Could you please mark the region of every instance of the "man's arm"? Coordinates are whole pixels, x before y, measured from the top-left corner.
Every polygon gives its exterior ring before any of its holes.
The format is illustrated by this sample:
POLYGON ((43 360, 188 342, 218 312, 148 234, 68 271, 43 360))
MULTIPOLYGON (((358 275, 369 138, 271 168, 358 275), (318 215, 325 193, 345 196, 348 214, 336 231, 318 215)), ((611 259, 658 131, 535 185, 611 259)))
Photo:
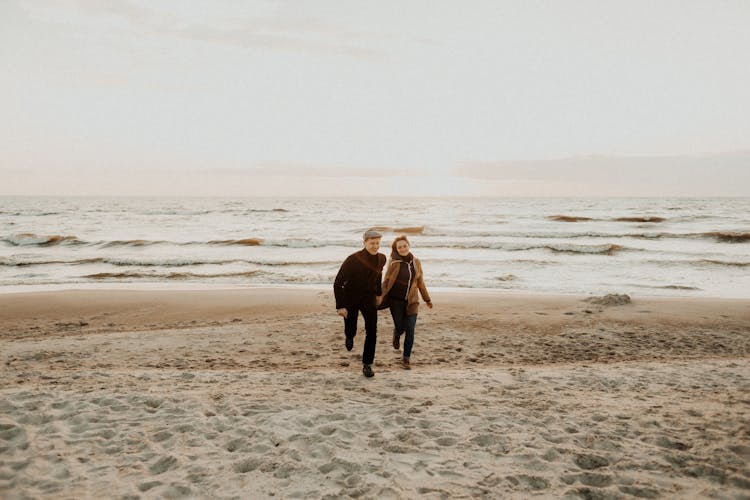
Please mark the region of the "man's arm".
POLYGON ((342 264, 337 274, 333 284, 335 301, 337 310, 345 307, 345 300, 347 292, 346 288, 351 279, 353 268, 352 256, 349 256, 342 264))
POLYGON ((382 294, 382 271, 384 266, 386 262, 386 257, 382 254, 378 254, 379 263, 378 264, 378 276, 376 290, 376 294, 379 298, 382 294))

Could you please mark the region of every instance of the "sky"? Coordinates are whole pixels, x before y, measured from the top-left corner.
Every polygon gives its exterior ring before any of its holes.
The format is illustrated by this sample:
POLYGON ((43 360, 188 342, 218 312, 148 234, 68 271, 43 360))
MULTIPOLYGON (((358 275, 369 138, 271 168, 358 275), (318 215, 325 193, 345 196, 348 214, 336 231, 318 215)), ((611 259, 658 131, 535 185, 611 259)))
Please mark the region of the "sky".
POLYGON ((743 0, 665 0, 389 1, 121 0, 0 0, 0 195, 397 196, 750 196, 750 2, 743 0))

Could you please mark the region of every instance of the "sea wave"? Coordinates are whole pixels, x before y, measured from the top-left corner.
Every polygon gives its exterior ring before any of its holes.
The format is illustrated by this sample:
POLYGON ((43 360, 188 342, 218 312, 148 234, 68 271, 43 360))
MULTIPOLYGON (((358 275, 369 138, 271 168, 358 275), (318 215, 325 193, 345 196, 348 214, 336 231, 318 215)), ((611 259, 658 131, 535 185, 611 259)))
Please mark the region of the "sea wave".
POLYGON ((151 240, 136 239, 132 240, 117 240, 98 243, 103 247, 113 247, 124 246, 139 247, 156 245, 161 244, 166 244, 173 243, 168 241, 160 240, 151 240))
MULTIPOLYGON (((617 217, 609 220, 620 222, 630 222, 653 223, 657 223, 666 221, 666 218, 654 216, 626 216, 622 217, 617 217)), ((560 222, 576 222, 595 221, 602 220, 589 217, 581 216, 559 215, 552 215, 546 217, 548 220, 560 222)))
POLYGON ((668 220, 665 218, 653 216, 647 216, 643 217, 619 217, 612 220, 619 222, 631 222, 652 223, 659 223, 668 220))
POLYGON ((361 245, 361 240, 357 242, 357 239, 347 240, 318 240, 310 238, 288 238, 290 239, 278 240, 267 240, 263 242, 263 246, 276 247, 299 248, 311 248, 334 247, 352 247, 352 245, 361 245))
POLYGON ((212 213, 223 214, 230 214, 234 216, 239 216, 248 215, 256 213, 287 213, 291 211, 283 208, 263 209, 257 209, 235 208, 230 209, 221 209, 213 211, 212 213))
POLYGON ((649 259, 638 261, 642 264, 654 265, 664 267, 676 268, 678 266, 684 266, 690 268, 740 267, 750 267, 750 262, 746 261, 736 261, 713 259, 681 259, 649 259))
POLYGON ((482 249, 501 250, 511 252, 518 252, 534 250, 546 250, 558 253, 603 254, 613 255, 617 252, 624 251, 635 251, 639 249, 608 243, 593 245, 584 245, 561 243, 550 243, 528 244, 512 242, 493 242, 485 241, 471 240, 469 241, 460 241, 420 242, 419 246, 429 248, 464 249, 482 249))
POLYGON ((219 245, 230 246, 234 245, 251 246, 257 246, 263 244, 263 238, 243 238, 245 239, 227 240, 193 241, 183 242, 179 242, 164 240, 145 240, 141 239, 131 240, 119 240, 104 242, 97 243, 103 247, 131 246, 136 247, 158 245, 192 246, 201 245, 219 245))
MULTIPOLYGON (((217 209, 195 210, 185 209, 163 210, 146 210, 137 213, 148 216, 197 216, 213 214, 218 214, 247 215, 255 213, 286 213, 290 210, 283 208, 260 209, 238 208, 215 208, 217 209)), ((105 210, 99 209, 94 212, 110 212, 110 210, 105 210)))
POLYGON ((116 266, 131 267, 129 266, 146 267, 180 267, 202 265, 222 265, 237 262, 234 260, 214 260, 192 259, 154 259, 150 260, 144 259, 112 258, 102 258, 100 262, 116 266))
POLYGON ((234 259, 219 260, 189 259, 143 259, 111 258, 103 257, 69 260, 26 260, 15 258, 0 257, 0 266, 17 267, 23 267, 53 265, 68 265, 73 266, 91 264, 108 264, 120 267, 178 267, 212 265, 243 264, 273 267, 309 266, 319 266, 340 264, 340 260, 294 260, 234 259))
POLYGON ((714 238, 718 241, 728 243, 742 243, 750 241, 750 233, 742 232, 721 232, 717 231, 713 232, 703 233, 703 236, 714 238))
POLYGON ((399 234, 423 234, 425 231, 425 226, 398 227, 382 226, 375 226, 370 229, 384 233, 386 232, 399 234))
MULTIPOLYGON (((551 245, 541 245, 530 242, 501 241, 505 238, 548 240, 612 239, 629 238, 650 240, 669 239, 711 239, 720 243, 741 243, 750 242, 750 233, 742 232, 719 231, 696 233, 642 232, 638 233, 588 232, 562 232, 556 231, 518 232, 475 232, 468 231, 458 234, 422 234, 423 238, 415 245, 420 247, 468 249, 479 248, 513 251, 530 250, 553 246, 552 250, 564 251, 557 248, 562 242, 555 242, 551 245), (453 236, 453 238, 440 239, 441 236, 453 236)), ((292 238, 272 240, 256 237, 233 239, 201 241, 181 241, 132 239, 105 241, 86 241, 72 235, 39 235, 31 233, 23 233, 6 236, 1 241, 12 246, 27 246, 48 247, 61 245, 94 246, 104 248, 129 247, 145 247, 158 245, 187 246, 257 246, 295 248, 350 247, 358 245, 357 239, 335 240, 321 240, 313 238, 292 238)), ((603 245, 592 245, 598 247, 603 245)))
POLYGON ((198 278, 200 279, 211 278, 249 277, 257 276, 262 273, 259 269, 252 271, 237 272, 221 273, 208 273, 204 274, 198 273, 182 272, 160 273, 155 272, 151 273, 133 272, 119 272, 115 273, 109 272, 96 273, 82 276, 82 278, 101 280, 102 279, 165 279, 172 280, 198 278))
POLYGON ((231 245, 254 246, 260 246, 263 242, 263 238, 244 238, 246 239, 230 240, 219 240, 209 241, 208 244, 213 245, 231 245))
POLYGON ((60 215, 60 212, 46 212, 42 211, 42 212, 36 211, 18 212, 0 211, 0 215, 9 215, 19 217, 23 216, 34 217, 38 217, 56 215, 60 215))
POLYGON ((104 262, 105 258, 94 258, 70 260, 20 260, 14 257, 8 258, 0 257, 0 266, 21 267, 37 266, 62 264, 67 265, 78 265, 104 262))
POLYGON ((593 245, 556 244, 558 245, 546 245, 543 247, 557 253, 589 254, 594 254, 613 255, 625 249, 623 246, 614 244, 593 245))
POLYGON ((84 243, 75 236, 70 235, 66 236, 60 235, 39 235, 31 233, 20 233, 18 234, 13 234, 3 239, 2 241, 13 246, 51 246, 67 244, 82 244, 84 243))
POLYGON ((215 212, 215 210, 181 210, 178 209, 174 210, 149 210, 141 212, 143 215, 152 216, 174 215, 181 216, 193 216, 210 214, 215 212))
POLYGON ((516 238, 539 239, 562 239, 607 238, 614 239, 626 237, 653 239, 673 236, 678 237, 684 236, 676 233, 626 233, 606 232, 588 231, 576 232, 554 231, 537 231, 533 232, 525 231, 501 231, 491 232, 481 231, 477 232, 471 231, 451 231, 450 233, 432 234, 426 234, 423 236, 438 237, 445 237, 454 238, 459 237, 468 239, 473 238, 516 238))
POLYGON ((559 215, 553 215, 546 218, 553 221, 564 222, 573 222, 590 221, 594 219, 587 217, 575 216, 559 215))
POLYGON ((649 289, 666 290, 672 290, 695 291, 701 291, 702 289, 698 287, 682 285, 672 285, 674 284, 666 285, 655 285, 637 284, 633 284, 629 286, 649 289))
POLYGON ((697 265, 725 266, 732 267, 750 267, 750 262, 726 261, 711 259, 705 259, 692 262, 697 265))
POLYGON ((182 259, 157 259, 153 260, 139 259, 107 258, 101 258, 100 262, 116 266, 131 267, 177 267, 211 265, 246 264, 257 266, 282 267, 301 266, 315 266, 341 264, 339 260, 279 260, 257 259, 228 259, 224 260, 182 259))
POLYGON ((425 231, 425 227, 423 226, 416 226, 412 227, 408 227, 394 228, 393 231, 394 233, 413 234, 421 234, 425 231))
POLYGON ((507 275, 498 276, 495 278, 497 281, 506 282, 515 281, 519 278, 515 275, 511 274, 505 274, 507 275))

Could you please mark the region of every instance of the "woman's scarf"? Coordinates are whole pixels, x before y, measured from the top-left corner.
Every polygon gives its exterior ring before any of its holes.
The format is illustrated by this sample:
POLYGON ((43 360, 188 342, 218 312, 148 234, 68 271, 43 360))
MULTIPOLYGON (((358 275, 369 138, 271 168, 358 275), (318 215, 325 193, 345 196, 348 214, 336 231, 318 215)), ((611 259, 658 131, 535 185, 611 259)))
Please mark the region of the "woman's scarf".
POLYGON ((391 254, 391 258, 392 262, 399 261, 405 262, 411 264, 413 261, 413 256, 411 252, 406 256, 402 256, 396 252, 392 252, 391 254))

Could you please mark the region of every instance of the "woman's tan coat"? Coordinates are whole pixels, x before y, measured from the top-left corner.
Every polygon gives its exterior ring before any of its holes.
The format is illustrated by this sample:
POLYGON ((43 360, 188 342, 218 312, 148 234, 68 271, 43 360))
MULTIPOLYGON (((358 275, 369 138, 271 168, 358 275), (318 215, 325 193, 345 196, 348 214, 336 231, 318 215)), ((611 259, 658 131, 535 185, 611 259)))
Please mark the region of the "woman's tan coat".
MULTIPOLYGON (((426 302, 432 302, 424 282, 421 262, 415 257, 413 258, 414 272, 409 290, 407 301, 407 315, 417 315, 419 306, 419 293, 426 302)), ((398 276, 401 259, 391 259, 387 266, 384 280, 382 284, 382 297, 385 298, 392 287, 395 281, 398 276)))

